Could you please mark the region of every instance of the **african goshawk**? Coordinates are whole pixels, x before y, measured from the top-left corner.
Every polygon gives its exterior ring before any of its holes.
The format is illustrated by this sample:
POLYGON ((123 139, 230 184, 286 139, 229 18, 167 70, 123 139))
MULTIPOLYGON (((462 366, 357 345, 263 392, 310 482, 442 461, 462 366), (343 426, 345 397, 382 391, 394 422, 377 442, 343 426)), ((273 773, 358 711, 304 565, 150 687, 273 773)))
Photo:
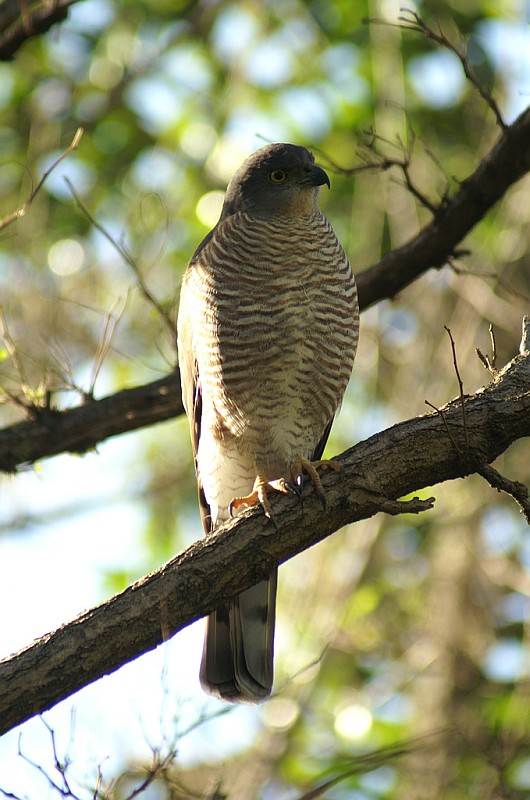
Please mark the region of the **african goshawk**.
MULTIPOLYGON (((327 219, 318 208, 318 188, 330 181, 307 148, 277 142, 261 148, 245 161, 230 181, 219 222, 198 247, 189 264, 183 281, 178 322, 178 344, 184 404, 191 428, 203 525, 208 533, 241 507, 259 502, 269 514, 268 493, 299 486, 303 473, 308 474, 318 493, 322 491, 314 465, 318 466, 332 423, 350 377, 358 340, 359 322, 356 286, 350 264, 327 219)), ((201 682, 207 691, 228 701, 260 702, 270 694, 273 677, 273 649, 277 571, 209 616, 201 672, 201 682)))

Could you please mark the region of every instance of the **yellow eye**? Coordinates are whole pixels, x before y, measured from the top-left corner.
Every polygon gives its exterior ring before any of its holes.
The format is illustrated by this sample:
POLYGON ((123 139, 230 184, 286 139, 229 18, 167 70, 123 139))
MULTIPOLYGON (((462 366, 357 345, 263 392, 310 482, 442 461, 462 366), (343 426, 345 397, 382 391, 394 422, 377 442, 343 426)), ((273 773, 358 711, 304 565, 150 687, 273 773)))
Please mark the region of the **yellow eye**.
POLYGON ((276 169, 269 174, 269 180, 273 183, 278 184, 283 182, 286 180, 287 174, 285 170, 280 169, 276 169))

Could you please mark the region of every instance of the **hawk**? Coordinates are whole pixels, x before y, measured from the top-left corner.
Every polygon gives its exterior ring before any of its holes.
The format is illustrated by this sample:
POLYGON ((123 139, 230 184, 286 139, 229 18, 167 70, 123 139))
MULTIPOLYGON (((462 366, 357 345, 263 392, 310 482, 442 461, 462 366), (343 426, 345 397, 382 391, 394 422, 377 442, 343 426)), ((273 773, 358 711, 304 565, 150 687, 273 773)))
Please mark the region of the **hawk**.
MULTIPOLYGON (((331 226, 318 207, 319 186, 331 184, 325 171, 316 165, 312 153, 304 147, 274 142, 253 153, 235 173, 229 184, 218 223, 197 248, 183 278, 178 321, 178 347, 184 405, 190 425, 203 525, 207 534, 243 507, 257 503, 271 516, 268 494, 275 491, 299 493, 304 474, 308 475, 321 499, 325 499, 316 467, 338 464, 319 461, 350 376, 358 341, 359 319, 356 285, 350 264, 331 226)), ((277 571, 208 616, 200 681, 207 692, 231 702, 261 702, 271 693, 273 677, 273 648, 277 571)))

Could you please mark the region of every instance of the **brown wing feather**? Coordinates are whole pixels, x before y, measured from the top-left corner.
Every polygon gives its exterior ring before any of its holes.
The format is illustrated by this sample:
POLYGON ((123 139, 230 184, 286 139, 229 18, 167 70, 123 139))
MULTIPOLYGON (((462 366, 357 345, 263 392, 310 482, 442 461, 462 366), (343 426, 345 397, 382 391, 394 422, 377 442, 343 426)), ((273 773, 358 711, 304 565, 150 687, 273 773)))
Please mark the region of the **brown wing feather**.
POLYGON ((329 437, 330 431, 334 420, 334 416, 327 425, 321 438, 317 444, 312 454, 312 461, 316 461, 321 459, 326 444, 329 437))
MULTIPOLYGON (((192 444, 195 461, 199 443, 201 426, 202 410, 202 395, 200 387, 198 383, 194 382, 194 390, 193 417, 191 426, 192 440, 192 444)), ((198 471, 196 466, 199 506, 203 527, 205 534, 210 533, 212 528, 211 510, 205 496, 198 471)))
POLYGON ((205 497, 197 467, 197 455, 201 431, 202 407, 202 390, 199 382, 198 367, 193 350, 192 326, 190 300, 187 294, 188 289, 185 276, 182 287, 178 326, 178 351, 183 403, 188 417, 197 479, 199 505, 204 532, 209 533, 212 527, 210 508, 205 497))

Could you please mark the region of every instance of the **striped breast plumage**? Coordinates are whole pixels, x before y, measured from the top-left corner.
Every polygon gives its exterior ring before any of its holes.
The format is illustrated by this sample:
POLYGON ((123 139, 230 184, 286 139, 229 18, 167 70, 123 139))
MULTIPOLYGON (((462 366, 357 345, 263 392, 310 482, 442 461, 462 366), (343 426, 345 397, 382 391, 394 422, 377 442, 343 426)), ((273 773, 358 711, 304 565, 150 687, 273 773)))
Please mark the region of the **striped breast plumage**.
POLYGON ((187 290, 193 299, 193 313, 204 321, 197 329, 194 346, 201 384, 208 387, 209 407, 203 407, 203 424, 209 425, 213 436, 237 439, 237 450, 251 454, 258 468, 269 472, 276 465, 284 472, 291 456, 298 454, 308 458, 339 406, 351 372, 358 338, 358 311, 356 286, 348 260, 326 218, 319 211, 312 216, 295 222, 291 219, 249 219, 242 213, 233 215, 220 224, 213 237, 200 252, 187 277, 187 290))

